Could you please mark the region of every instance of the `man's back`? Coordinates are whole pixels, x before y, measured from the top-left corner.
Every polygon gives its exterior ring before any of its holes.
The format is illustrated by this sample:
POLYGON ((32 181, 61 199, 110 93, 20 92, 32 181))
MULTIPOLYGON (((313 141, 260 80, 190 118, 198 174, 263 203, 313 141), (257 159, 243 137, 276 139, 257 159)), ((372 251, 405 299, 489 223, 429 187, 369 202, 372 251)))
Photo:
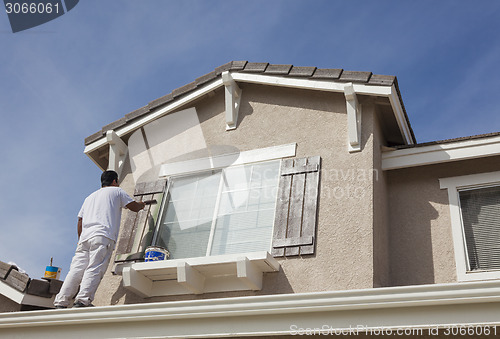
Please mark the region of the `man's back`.
POLYGON ((121 217, 121 210, 128 204, 133 201, 121 188, 112 186, 106 186, 96 191, 86 198, 80 211, 78 217, 82 218, 82 233, 80 239, 80 243, 98 235, 104 236, 112 240, 116 241, 119 229, 121 217))

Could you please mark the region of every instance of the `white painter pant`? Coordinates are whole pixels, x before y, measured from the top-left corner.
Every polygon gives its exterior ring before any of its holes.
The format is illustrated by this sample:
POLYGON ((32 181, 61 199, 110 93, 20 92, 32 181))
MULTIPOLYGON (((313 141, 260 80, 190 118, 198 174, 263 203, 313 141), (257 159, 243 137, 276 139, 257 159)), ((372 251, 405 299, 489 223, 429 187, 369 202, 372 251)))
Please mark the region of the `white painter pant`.
POLYGON ((103 236, 96 236, 78 244, 76 251, 71 263, 70 269, 62 286, 60 291, 55 298, 54 305, 59 306, 69 306, 71 300, 77 292, 80 285, 80 290, 74 301, 80 301, 86 305, 90 304, 94 299, 95 294, 101 280, 108 267, 115 243, 114 241, 103 236))

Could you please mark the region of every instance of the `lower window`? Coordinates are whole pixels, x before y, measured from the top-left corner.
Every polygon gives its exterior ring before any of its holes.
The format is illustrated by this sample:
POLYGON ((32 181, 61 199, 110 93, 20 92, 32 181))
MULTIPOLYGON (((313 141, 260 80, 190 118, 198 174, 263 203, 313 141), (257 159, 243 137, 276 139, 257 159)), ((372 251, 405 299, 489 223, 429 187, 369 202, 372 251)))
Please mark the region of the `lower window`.
POLYGON ((463 190, 459 191, 460 203, 466 245, 468 269, 471 271, 481 271, 496 270, 500 269, 500 186, 463 190))
POLYGON ((175 259, 263 251, 270 251, 279 178, 280 160, 231 167, 183 176, 173 176, 168 179, 167 197, 163 202, 160 220, 153 239, 153 245, 168 249, 171 259, 175 259))
POLYGON ((441 188, 447 188, 448 192, 452 229, 458 280, 463 281, 496 279, 500 279, 500 172, 491 172, 478 174, 440 179, 441 188))

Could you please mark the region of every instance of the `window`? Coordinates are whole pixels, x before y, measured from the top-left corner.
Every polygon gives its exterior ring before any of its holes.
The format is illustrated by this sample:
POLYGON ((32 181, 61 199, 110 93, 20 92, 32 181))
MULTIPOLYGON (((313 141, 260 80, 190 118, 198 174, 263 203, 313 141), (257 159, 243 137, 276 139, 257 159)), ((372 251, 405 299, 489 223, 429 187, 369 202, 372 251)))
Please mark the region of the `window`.
POLYGON ((123 275, 123 287, 143 297, 262 289, 264 273, 280 271, 280 264, 274 257, 289 257, 315 254, 316 225, 321 157, 295 158, 296 143, 260 149, 166 164, 161 165, 158 181, 136 183, 134 195, 137 200, 156 200, 158 204, 149 205, 138 213, 127 213, 117 244, 114 273, 123 275), (171 252, 170 260, 144 262, 144 252, 149 245, 165 247, 171 252))
POLYGON ((481 271, 496 270, 500 269, 500 186, 489 187, 474 189, 470 189, 459 191, 461 213, 466 243, 468 271, 481 271))
POLYGON ((447 188, 449 197, 452 228, 458 279, 461 281, 495 279, 500 279, 500 171, 488 173, 440 179, 441 188, 447 188))
POLYGON ((279 176, 280 161, 265 162, 229 167, 219 170, 212 170, 202 173, 169 177, 168 194, 163 203, 160 220, 153 239, 153 245, 167 248, 171 255, 170 259, 176 259, 264 251, 270 251, 273 232, 274 217, 279 176))

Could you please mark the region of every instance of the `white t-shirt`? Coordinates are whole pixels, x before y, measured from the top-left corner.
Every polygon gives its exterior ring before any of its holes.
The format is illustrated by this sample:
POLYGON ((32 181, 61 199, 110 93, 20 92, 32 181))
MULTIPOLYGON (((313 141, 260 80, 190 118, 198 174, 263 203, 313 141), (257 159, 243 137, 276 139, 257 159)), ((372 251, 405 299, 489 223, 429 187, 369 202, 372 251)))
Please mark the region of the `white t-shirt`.
POLYGON ((121 218, 121 209, 134 200, 121 188, 113 186, 106 186, 96 191, 87 197, 84 202, 78 215, 79 218, 82 218, 82 232, 80 238, 80 242, 85 241, 95 236, 104 236, 112 240, 117 241, 121 218))

